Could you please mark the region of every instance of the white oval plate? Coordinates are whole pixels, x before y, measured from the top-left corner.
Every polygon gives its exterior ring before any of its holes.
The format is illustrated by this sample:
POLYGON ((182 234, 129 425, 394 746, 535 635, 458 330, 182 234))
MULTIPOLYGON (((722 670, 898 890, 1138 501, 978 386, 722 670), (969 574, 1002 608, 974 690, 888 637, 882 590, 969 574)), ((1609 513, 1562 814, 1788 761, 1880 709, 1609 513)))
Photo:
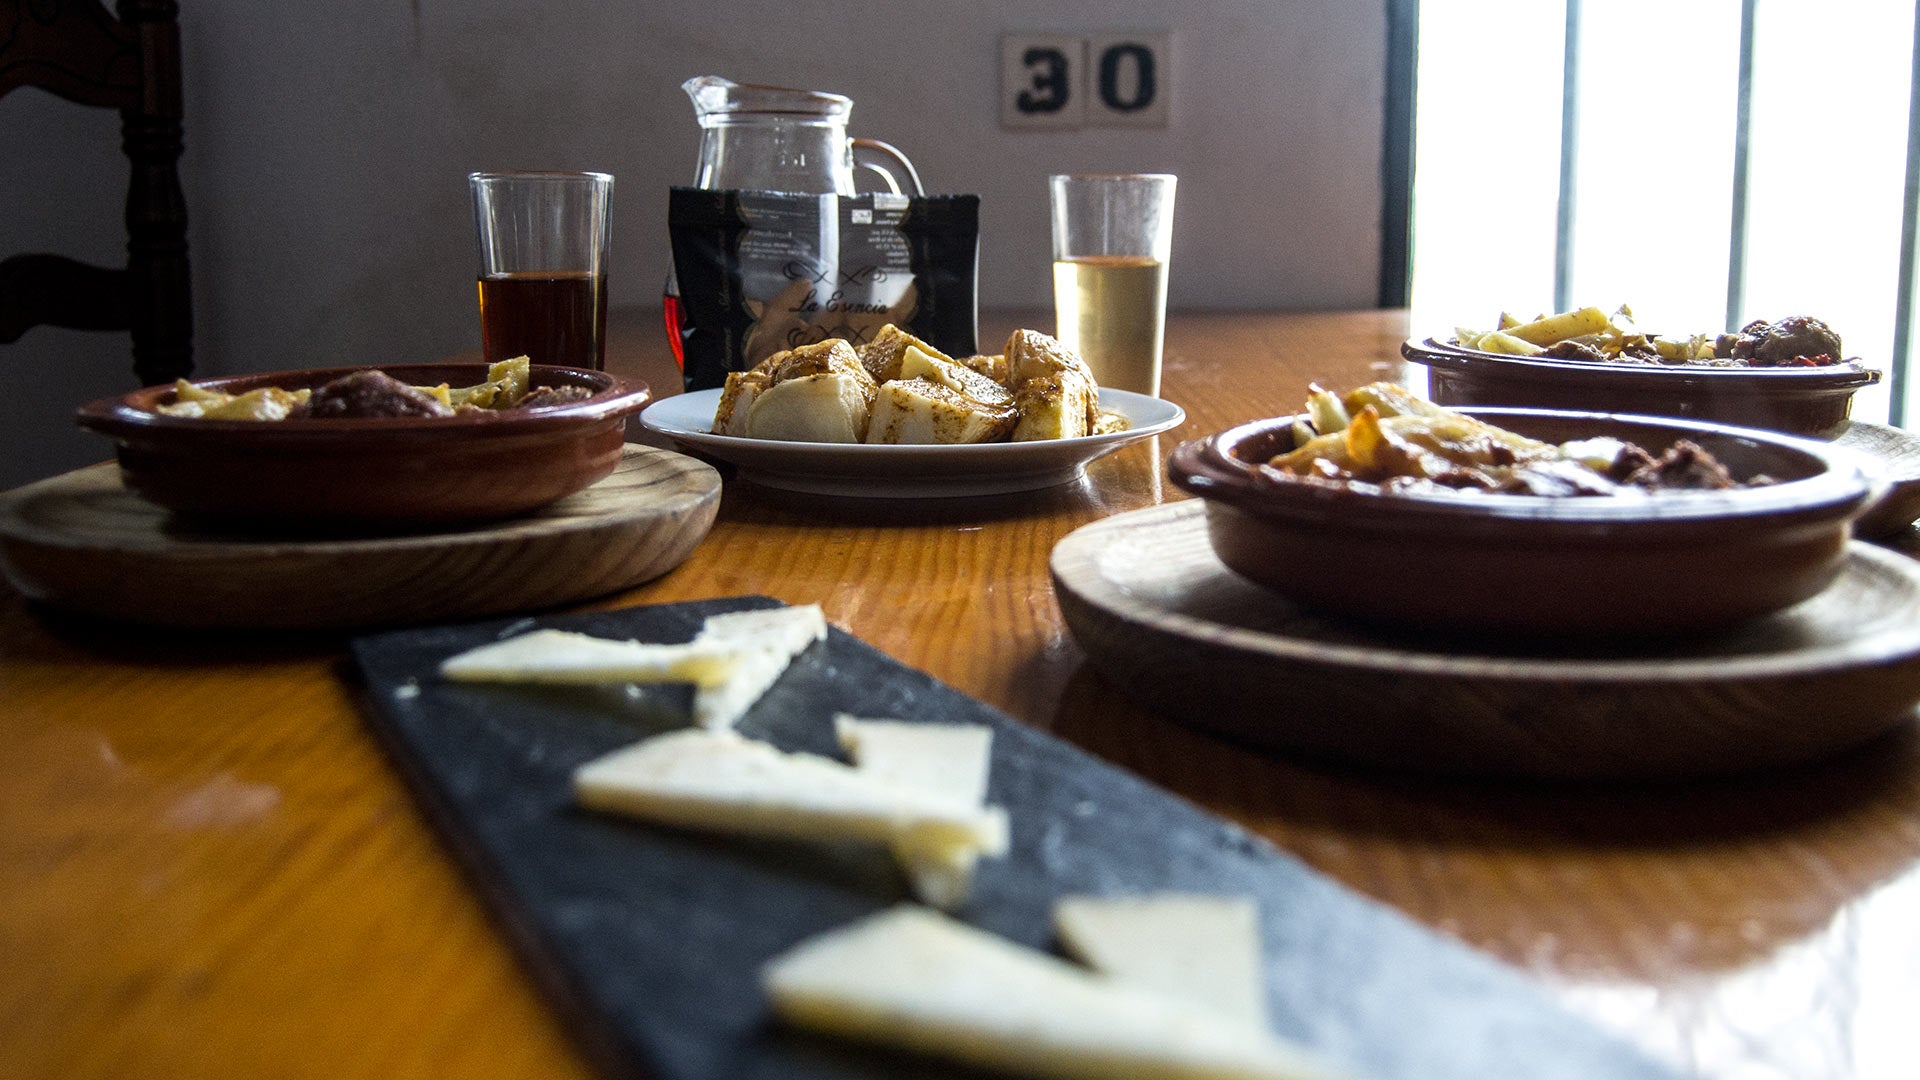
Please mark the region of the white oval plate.
POLYGON ((1124 416, 1131 426, 1123 432, 1059 440, 962 445, 884 445, 809 443, 715 435, 709 430, 722 392, 716 388, 664 398, 647 407, 639 416, 644 428, 670 437, 679 447, 736 464, 742 476, 763 486, 807 493, 876 498, 911 498, 973 496, 1034 490, 1078 481, 1089 462, 1124 446, 1174 428, 1185 420, 1184 410, 1168 400, 1104 387, 1100 392, 1102 409, 1124 416))

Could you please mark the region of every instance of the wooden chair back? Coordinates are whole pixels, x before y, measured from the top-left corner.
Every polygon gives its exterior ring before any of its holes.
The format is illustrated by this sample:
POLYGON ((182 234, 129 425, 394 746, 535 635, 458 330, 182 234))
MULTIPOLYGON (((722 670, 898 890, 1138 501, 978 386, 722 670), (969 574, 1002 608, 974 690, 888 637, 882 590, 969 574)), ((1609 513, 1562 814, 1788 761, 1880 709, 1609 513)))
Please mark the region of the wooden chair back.
POLYGON ((20 87, 35 86, 83 106, 120 109, 124 149, 132 167, 125 212, 129 256, 123 268, 94 267, 56 254, 24 254, 0 261, 0 343, 11 343, 36 324, 131 333, 134 372, 146 386, 188 375, 192 369, 192 328, 185 202, 176 170, 183 143, 177 2, 173 0, 119 0, 112 14, 97 0, 0 0, 0 97, 20 87))

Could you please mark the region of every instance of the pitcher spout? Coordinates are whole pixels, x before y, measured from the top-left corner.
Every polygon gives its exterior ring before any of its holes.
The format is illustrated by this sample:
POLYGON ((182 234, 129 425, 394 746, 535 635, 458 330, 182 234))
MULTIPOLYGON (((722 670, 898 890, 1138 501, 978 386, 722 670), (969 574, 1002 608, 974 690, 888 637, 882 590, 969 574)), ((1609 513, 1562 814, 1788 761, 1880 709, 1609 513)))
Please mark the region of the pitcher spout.
POLYGON ((705 75, 689 79, 681 85, 692 101, 698 118, 705 125, 711 118, 745 113, 782 115, 844 121, 852 108, 851 98, 827 92, 737 83, 724 77, 705 75))

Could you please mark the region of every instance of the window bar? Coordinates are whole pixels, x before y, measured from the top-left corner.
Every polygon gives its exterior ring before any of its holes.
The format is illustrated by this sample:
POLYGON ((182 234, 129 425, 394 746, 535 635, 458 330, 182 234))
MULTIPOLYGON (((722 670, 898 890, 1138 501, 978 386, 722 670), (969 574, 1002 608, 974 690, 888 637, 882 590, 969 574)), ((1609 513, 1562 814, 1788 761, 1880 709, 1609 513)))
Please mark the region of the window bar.
POLYGON ((1579 41, 1580 0, 1566 0, 1565 17, 1561 129, 1560 136, 1559 182, 1555 244, 1554 291, 1554 311, 1570 310, 1573 247, 1572 231, 1574 214, 1577 143, 1576 115, 1579 41))
POLYGON ((1744 291, 1747 251, 1750 148, 1756 0, 1742 0, 1736 105, 1736 127, 1734 148, 1725 317, 1724 327, 1731 331, 1743 325, 1744 291))
POLYGON ((1889 388, 1891 425, 1902 427, 1906 424, 1916 281, 1916 241, 1920 228, 1920 13, 1916 13, 1915 39, 1910 86, 1907 149, 1897 293, 1889 388))
POLYGON ((1410 302, 1413 157, 1414 153, 1419 6, 1418 0, 1387 0, 1388 34, 1386 49, 1385 109, 1383 126, 1382 177, 1381 263, 1378 277, 1377 306, 1383 308, 1406 308, 1410 302))

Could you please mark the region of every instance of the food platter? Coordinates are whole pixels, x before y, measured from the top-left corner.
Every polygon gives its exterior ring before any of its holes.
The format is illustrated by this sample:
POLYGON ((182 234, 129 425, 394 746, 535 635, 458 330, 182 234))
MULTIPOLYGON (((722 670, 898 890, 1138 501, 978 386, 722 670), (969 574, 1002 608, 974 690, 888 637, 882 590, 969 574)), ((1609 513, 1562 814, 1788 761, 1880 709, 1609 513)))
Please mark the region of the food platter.
POLYGON ((1877 493, 1858 456, 1845 449, 1771 432, 1673 419, 1545 410, 1474 408, 1454 419, 1557 444, 1603 436, 1663 454, 1684 441, 1740 477, 1767 476, 1768 483, 1720 490, 1665 490, 1651 496, 1557 497, 1453 489, 1383 493, 1368 486, 1275 482, 1266 460, 1293 447, 1294 425, 1307 417, 1277 417, 1251 422, 1181 445, 1168 460, 1173 482, 1207 500, 1210 543, 1225 565, 1297 602, 1346 617, 1481 634, 1630 639, 1710 629, 1784 608, 1816 594, 1833 580, 1844 561, 1850 523, 1877 493))
POLYGON ((1839 579, 1822 593, 1785 611, 1717 633, 1600 647, 1535 636, 1491 643, 1370 630, 1313 615, 1226 569, 1210 547, 1203 505, 1195 500, 1132 511, 1081 527, 1056 545, 1050 566, 1067 623, 1094 667, 1117 686, 1173 719, 1266 748, 1363 764, 1437 773, 1566 778, 1664 778, 1783 765, 1837 752, 1913 719, 1920 680, 1920 564, 1890 551, 1854 541, 1839 579))
POLYGON ((21 595, 50 608, 105 619, 185 628, 246 630, 381 626, 543 609, 631 588, 679 566, 705 537, 717 514, 722 478, 707 464, 664 449, 626 444, 610 476, 517 518, 396 533, 353 534, 244 530, 182 519, 127 488, 117 467, 107 462, 28 485, 0 496, 0 573, 21 595))
POLYGON ((806 493, 879 498, 914 498, 990 495, 1041 489, 1078 481, 1089 462, 1130 444, 1169 430, 1184 422, 1185 414, 1179 405, 1152 396, 1105 388, 1100 391, 1101 408, 1124 416, 1131 426, 1123 432, 1058 440, 949 446, 804 443, 714 435, 710 429, 721 391, 717 389, 692 392, 659 400, 642 412, 641 423, 651 431, 668 436, 682 448, 735 464, 743 477, 763 486, 806 493))
MULTIPOLYGON (((371 418, 212 419, 163 414, 157 410, 177 398, 173 385, 154 386, 85 404, 76 414, 80 426, 112 440, 126 486, 149 501, 175 511, 249 525, 400 530, 507 519, 576 492, 610 474, 621 461, 626 419, 651 397, 646 383, 595 371, 533 364, 529 379, 533 387, 587 391, 587 397, 548 408, 482 409, 449 416, 386 416, 371 418)), ((367 369, 332 368, 269 372, 198 380, 196 388, 238 394, 265 388, 312 389, 367 369)), ((379 370, 411 386, 468 386, 488 379, 489 365, 479 363, 386 365, 379 370)))
POLYGON ((1824 367, 1770 368, 1608 363, 1526 357, 1473 350, 1434 337, 1409 339, 1400 346, 1405 359, 1427 367, 1430 393, 1434 402, 1452 407, 1481 405, 1564 409, 1672 416, 1771 429, 1812 437, 1832 437, 1845 427, 1853 393, 1880 380, 1881 373, 1850 362, 1824 367))
MULTIPOLYGON (((769 958, 804 940, 901 903, 905 887, 884 851, 719 837, 579 811, 571 780, 578 766, 676 723, 665 700, 619 687, 487 687, 439 678, 445 658, 533 627, 652 642, 687 641, 709 615, 778 606, 766 597, 729 597, 683 603, 403 630, 356 639, 352 652, 369 724, 541 985, 603 1075, 671 1080, 959 1080, 988 1074, 793 1031, 777 1025, 758 974, 769 958)), ((1135 896, 1158 892, 1249 897, 1259 910, 1258 976, 1277 1032, 1325 1051, 1373 1080, 1443 1080, 1522 1075, 1550 1080, 1663 1080, 1676 1075, 1621 1040, 1580 1021, 1520 975, 1322 875, 1240 827, 905 665, 837 627, 803 653, 740 720, 740 733, 790 751, 837 754, 829 718, 839 712, 925 724, 975 724, 993 731, 988 797, 1009 814, 1010 840, 1006 856, 984 861, 959 919, 1023 947, 1049 949, 1055 938, 1050 911, 1060 896, 1135 896)), ((1033 1009, 1029 1022, 1041 1027, 1066 1007, 1033 1009)))

